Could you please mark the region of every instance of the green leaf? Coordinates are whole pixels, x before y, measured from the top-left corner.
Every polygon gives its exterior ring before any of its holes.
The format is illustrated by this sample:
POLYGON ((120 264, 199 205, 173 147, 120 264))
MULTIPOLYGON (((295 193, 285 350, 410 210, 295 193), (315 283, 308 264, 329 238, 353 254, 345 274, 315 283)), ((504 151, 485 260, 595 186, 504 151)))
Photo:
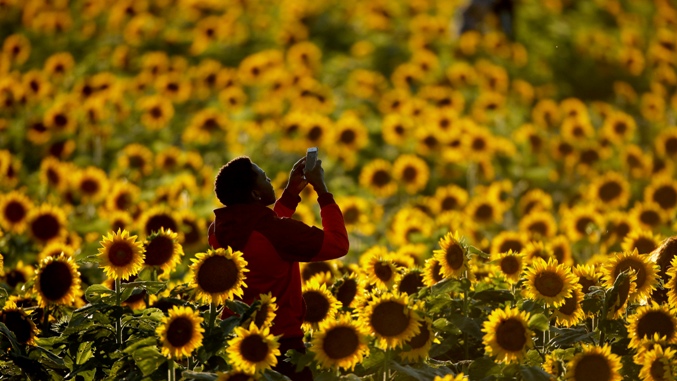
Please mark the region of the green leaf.
POLYGON ((9 330, 7 326, 4 323, 0 322, 0 332, 6 336, 10 342, 12 349, 18 354, 22 353, 21 352, 21 348, 13 332, 9 330))
MULTIPOLYGON (((111 304, 111 295, 114 295, 114 291, 101 284, 95 284, 88 287, 85 293, 85 297, 90 304, 101 303, 111 304)), ((114 302, 114 297, 112 301, 114 302)))
POLYGON ((579 327, 577 328, 571 328, 557 329, 553 328, 553 332, 555 332, 555 336, 551 340, 549 345, 552 345, 559 348, 565 348, 570 347, 579 342, 583 343, 587 342, 590 343, 594 343, 593 338, 597 334, 594 332, 589 332, 583 327, 579 327))
POLYGON ((79 365, 83 364, 89 359, 93 356, 92 349, 93 342, 89 341, 80 344, 76 355, 76 364, 79 365))
POLYGON ((230 300, 225 302, 226 306, 226 307, 236 314, 238 315, 242 315, 248 310, 250 306, 247 304, 243 302, 236 300, 230 300))
POLYGON ((478 380, 493 375, 497 375, 501 373, 501 367, 497 364, 490 358, 485 356, 486 357, 480 357, 474 360, 470 365, 468 369, 468 375, 470 380, 478 380))
POLYGON ((472 295, 472 299, 486 303, 499 304, 503 303, 507 301, 514 301, 514 295, 508 290, 501 290, 491 289, 479 292, 472 295))
POLYGON ((149 346, 143 347, 135 351, 132 356, 137 366, 142 372, 144 376, 148 376, 154 372, 167 360, 159 351, 157 346, 153 345, 154 346, 149 346))
POLYGON ((120 288, 140 288, 147 291, 150 294, 156 294, 164 290, 167 286, 166 282, 156 281, 133 281, 135 282, 122 283, 120 288))
POLYGON ((201 372, 189 371, 187 370, 182 372, 182 379, 190 380, 207 381, 213 381, 217 379, 218 378, 217 374, 211 373, 201 372))
POLYGON ((408 365, 404 365, 393 361, 390 363, 389 367, 405 374, 415 379, 415 380, 424 381, 430 380, 435 378, 436 374, 435 369, 428 366, 424 364, 408 365))
POLYGON ((152 346, 156 346, 158 342, 156 337, 148 337, 144 339, 142 339, 132 344, 127 346, 123 351, 125 353, 130 354, 134 352, 138 349, 144 347, 152 346))
POLYGON ((546 372, 541 368, 537 367, 533 367, 521 366, 520 368, 520 372, 524 381, 548 381, 553 377, 546 372))
POLYGON ((460 330, 464 333, 469 335, 473 337, 481 339, 483 336, 479 322, 475 319, 467 317, 461 315, 457 315, 452 317, 451 322, 460 330))
POLYGON ((536 330, 544 332, 550 330, 550 320, 543 314, 540 313, 532 315, 528 323, 528 327, 533 330, 536 330))
POLYGON ((366 357, 361 365, 366 369, 369 369, 382 366, 382 365, 385 360, 385 352, 378 350, 372 350, 370 356, 366 357))

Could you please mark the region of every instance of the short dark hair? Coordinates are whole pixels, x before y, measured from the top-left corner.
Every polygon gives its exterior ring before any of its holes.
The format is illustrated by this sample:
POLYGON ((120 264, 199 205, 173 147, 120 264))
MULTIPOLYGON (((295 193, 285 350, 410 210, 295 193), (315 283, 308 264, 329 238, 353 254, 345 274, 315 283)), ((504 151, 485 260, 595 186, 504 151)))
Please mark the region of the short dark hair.
POLYGON ((229 161, 228 163, 221 167, 215 179, 215 193, 217 198, 222 204, 227 206, 249 202, 251 198, 251 192, 255 187, 257 175, 253 168, 253 164, 249 157, 245 156, 239 156, 229 161))

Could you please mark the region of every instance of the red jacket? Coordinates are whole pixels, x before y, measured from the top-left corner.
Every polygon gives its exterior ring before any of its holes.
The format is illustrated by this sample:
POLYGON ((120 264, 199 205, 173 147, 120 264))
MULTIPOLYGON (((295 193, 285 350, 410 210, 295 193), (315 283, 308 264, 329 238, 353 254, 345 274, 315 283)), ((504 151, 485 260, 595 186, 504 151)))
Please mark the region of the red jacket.
POLYGON ((320 205, 323 230, 290 218, 293 214, 300 200, 299 196, 285 191, 275 204, 273 209, 257 204, 243 204, 214 209, 215 219, 209 228, 209 243, 214 248, 230 246, 234 250, 242 251, 249 270, 246 274, 243 302, 251 305, 261 294, 271 292, 275 298, 278 309, 271 330, 272 334, 287 337, 298 337, 304 335, 301 327, 306 309, 302 294, 302 283, 298 262, 311 262, 335 259, 343 256, 348 252, 349 246, 348 236, 341 211, 329 192, 317 198, 320 205))

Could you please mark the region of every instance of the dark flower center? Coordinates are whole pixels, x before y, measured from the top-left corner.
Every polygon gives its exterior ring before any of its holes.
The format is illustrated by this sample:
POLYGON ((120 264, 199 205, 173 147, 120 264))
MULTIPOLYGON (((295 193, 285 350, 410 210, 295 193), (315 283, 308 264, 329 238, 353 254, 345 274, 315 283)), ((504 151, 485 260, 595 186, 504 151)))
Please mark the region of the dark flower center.
POLYGON ((350 278, 346 278, 336 292, 336 296, 337 300, 341 302, 344 307, 349 306, 352 302, 357 294, 357 283, 354 279, 350 278))
POLYGON ((607 381, 611 379, 611 369, 607 360, 603 355, 595 353, 591 353, 583 356, 578 362, 573 370, 575 380, 579 381, 607 381))
POLYGON ((41 271, 39 279, 40 290, 46 300, 53 302, 57 301, 66 295, 70 290, 74 280, 70 268, 66 263, 59 261, 54 261, 49 264, 41 271))
POLYGON ((501 271, 505 274, 510 275, 517 273, 520 269, 520 261, 513 255, 509 255, 501 259, 500 264, 501 271))
POLYGON ((605 202, 609 202, 612 201, 620 196, 622 191, 622 187, 618 183, 614 181, 610 181, 603 184, 599 189, 598 193, 601 200, 605 202))
POLYGON ((338 326, 329 330, 326 334, 322 346, 323 350, 328 357, 335 360, 343 359, 352 355, 356 352, 359 347, 359 337, 355 329, 345 326, 338 326))
POLYGON ((446 250, 445 257, 445 261, 446 259, 448 265, 454 270, 458 270, 462 267, 464 263, 465 255, 463 248, 456 242, 451 242, 449 246, 446 250))
POLYGON ((243 339, 240 345, 240 350, 242 357, 246 360, 251 363, 258 363, 265 360, 270 350, 267 343, 261 336, 256 334, 253 334, 248 336, 243 339))
POLYGON ((653 200, 657 203, 664 209, 670 209, 674 208, 677 204, 677 192, 674 187, 667 185, 658 188, 653 194, 653 200))
POLYGON ((521 351, 527 343, 526 330, 523 324, 520 320, 514 318, 510 318, 501 322, 496 328, 496 340, 499 346, 506 351, 513 352, 521 351))
POLYGON ((133 249, 128 242, 124 241, 120 241, 112 243, 108 250, 108 258, 112 265, 116 267, 123 267, 128 265, 132 262, 134 257, 134 253, 133 249))
POLYGON ((27 210, 24 205, 20 201, 12 200, 6 204, 4 212, 5 217, 10 223, 15 224, 23 220, 27 214, 27 210))
POLYGON ((384 301, 375 306, 372 314, 370 318, 370 323, 374 330, 380 335, 386 337, 394 337, 403 333, 409 325, 411 317, 409 314, 405 313, 405 306, 395 301, 384 301))
POLYGON ((303 293, 303 298, 305 302, 307 307, 306 314, 304 320, 311 323, 318 323, 326 318, 330 308, 330 304, 325 295, 318 291, 311 290, 303 293))
POLYGON ((41 241, 47 241, 56 237, 59 233, 60 228, 60 224, 58 220, 55 215, 49 214, 44 214, 37 217, 31 224, 31 230, 37 239, 41 241))
POLYGON ((29 318, 18 310, 10 310, 0 312, 0 320, 6 325, 8 329, 14 333, 19 343, 24 344, 28 342, 32 338, 33 334, 32 326, 30 323, 29 318))
POLYGON ((534 283, 535 287, 539 293, 547 297, 554 297, 560 294, 564 287, 564 283, 562 279, 559 274, 551 271, 544 271, 538 274, 537 273, 534 283))
POLYGON ((176 221, 169 215, 163 213, 151 216, 146 223, 146 234, 150 235, 153 233, 161 230, 161 228, 165 228, 165 230, 171 230, 177 233, 178 227, 176 221))
POLYGON ((669 340, 671 340, 675 333, 675 327, 672 319, 665 311, 649 311, 639 318, 636 334, 640 339, 649 338, 653 338, 654 334, 658 333, 660 337, 665 337, 669 340))
POLYGON ((406 293, 411 295, 416 293, 422 287, 424 287, 423 277, 420 272, 414 271, 415 272, 410 272, 403 276, 400 282, 399 291, 406 293))
POLYGON ((383 170, 378 170, 373 174, 372 178, 372 182, 375 186, 380 188, 385 186, 389 184, 391 180, 390 174, 387 171, 383 170))
POLYGON ((240 271, 234 261, 223 256, 215 255, 204 260, 197 273, 196 279, 199 286, 205 292, 211 294, 218 294, 230 290, 236 285, 240 275, 240 271))
POLYGON ((149 266, 160 266, 170 261, 174 252, 174 242, 170 237, 160 235, 153 238, 146 246, 146 252, 145 263, 149 266))
POLYGON ((387 262, 378 261, 374 265, 374 272, 377 278, 384 282, 390 281, 394 274, 391 268, 387 262))
POLYGON ((189 318, 185 317, 178 317, 173 319, 167 328, 166 332, 167 340, 172 346, 176 348, 180 348, 186 345, 190 342, 193 337, 194 330, 193 323, 189 318))

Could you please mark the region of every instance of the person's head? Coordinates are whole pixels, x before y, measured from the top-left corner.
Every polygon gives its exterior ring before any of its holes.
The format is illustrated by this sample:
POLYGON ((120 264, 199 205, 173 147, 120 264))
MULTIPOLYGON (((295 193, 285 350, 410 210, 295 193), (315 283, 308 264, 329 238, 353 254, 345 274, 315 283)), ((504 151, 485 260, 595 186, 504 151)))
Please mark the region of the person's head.
POLYGON ((262 169, 252 162, 248 156, 241 156, 231 160, 220 169, 215 179, 215 193, 218 200, 224 205, 229 206, 237 204, 258 203, 265 205, 269 205, 275 203, 275 193, 270 180, 262 169))

